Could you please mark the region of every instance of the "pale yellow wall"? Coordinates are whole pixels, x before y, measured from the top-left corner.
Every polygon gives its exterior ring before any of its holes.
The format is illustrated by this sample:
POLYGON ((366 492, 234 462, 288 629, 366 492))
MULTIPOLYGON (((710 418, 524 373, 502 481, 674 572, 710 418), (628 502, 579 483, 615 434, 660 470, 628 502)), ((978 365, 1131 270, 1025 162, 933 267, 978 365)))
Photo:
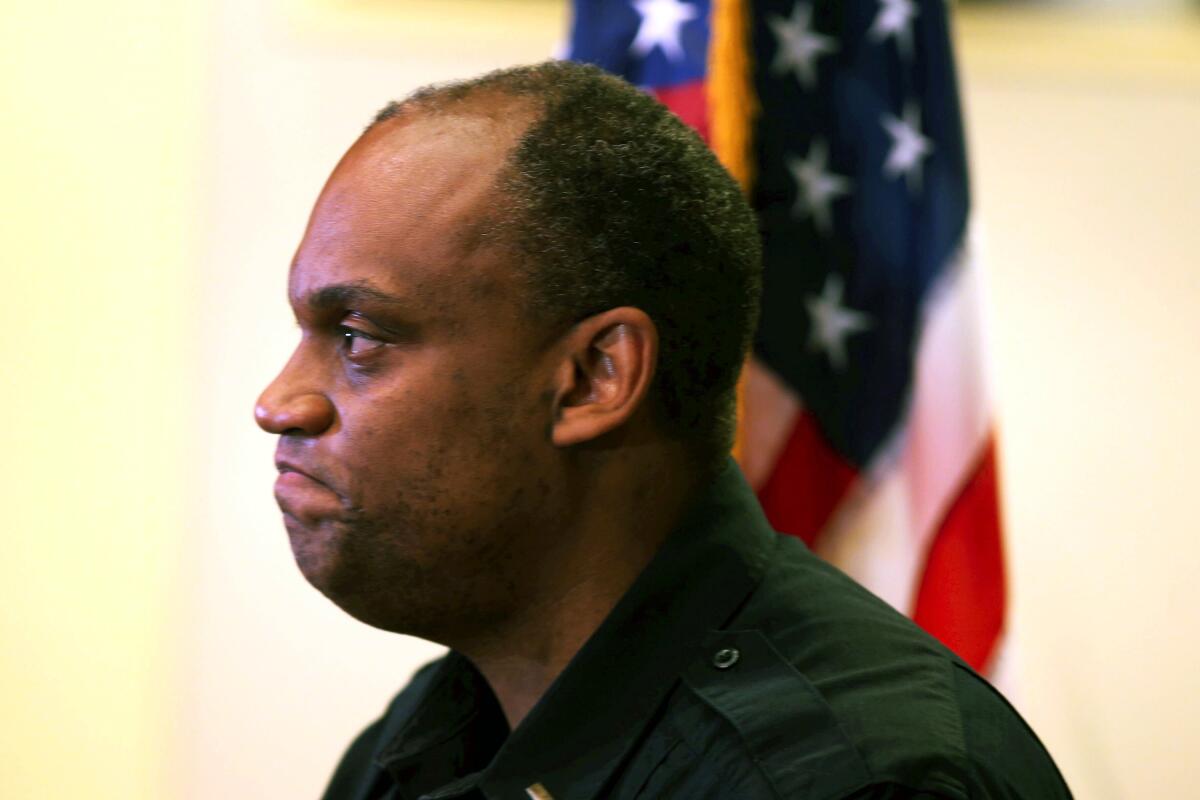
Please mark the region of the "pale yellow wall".
POLYGON ((1048 743, 1081 799, 1196 797, 1194 757, 1200 750, 1200 586, 1200 525, 1194 513, 1194 457, 1200 448, 1200 150, 1200 20, 975 13, 960 24, 978 215, 991 290, 994 353, 1022 708, 1048 743))
MULTIPOLYGON (((251 422, 252 399, 290 349, 294 334, 283 299, 283 275, 311 202, 335 159, 379 105, 414 86, 551 53, 563 29, 563 5, 553 0, 215 0, 199 3, 6 3, 0 46, 2 237, 8 332, 0 346, 0 500, 5 511, 0 573, 0 798, 291 798, 316 796, 346 742, 435 647, 371 630, 348 619, 306 586, 294 568, 270 493, 272 441, 251 422)), ((988 268, 1021 703, 1082 798, 1184 797, 1191 793, 1190 755, 1200 750, 1195 671, 1200 639, 1200 548, 1189 500, 1191 455, 1200 450, 1200 380, 1191 369, 1200 340, 1200 152, 1200 25, 1122 18, 1006 16, 974 11, 961 17, 959 44, 984 260, 988 268)))
POLYGON ((145 0, 91 2, 5 2, 0 25, 0 356, 0 798, 161 798, 168 795, 175 638, 183 570, 176 560, 183 539, 196 533, 186 511, 194 451, 190 441, 201 405, 192 394, 194 347, 189 328, 191 284, 196 280, 197 145, 202 53, 197 17, 185 5, 145 0))

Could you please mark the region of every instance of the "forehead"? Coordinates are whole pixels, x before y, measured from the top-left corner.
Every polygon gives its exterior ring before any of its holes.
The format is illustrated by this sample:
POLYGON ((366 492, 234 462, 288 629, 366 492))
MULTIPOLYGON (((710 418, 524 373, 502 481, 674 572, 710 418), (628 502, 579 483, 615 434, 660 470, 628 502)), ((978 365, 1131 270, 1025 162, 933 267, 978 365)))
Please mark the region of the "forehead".
POLYGON ((292 267, 289 292, 297 302, 331 284, 368 282, 390 291, 410 296, 436 295, 444 301, 455 288, 479 290, 479 284, 505 283, 507 260, 496 245, 481 246, 478 234, 501 201, 494 190, 496 179, 520 130, 513 121, 499 120, 482 114, 404 114, 376 125, 349 150, 331 176, 317 202, 292 267))

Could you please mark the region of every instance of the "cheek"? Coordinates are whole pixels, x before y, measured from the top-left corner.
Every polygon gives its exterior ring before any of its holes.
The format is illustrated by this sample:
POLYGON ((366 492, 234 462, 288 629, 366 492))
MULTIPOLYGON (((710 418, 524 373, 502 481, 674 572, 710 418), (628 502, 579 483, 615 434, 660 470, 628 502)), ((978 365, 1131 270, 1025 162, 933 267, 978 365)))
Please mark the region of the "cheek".
POLYGON ((509 397, 500 396, 497 403, 486 403, 463 392, 418 392, 411 390, 368 398, 356 398, 343 409, 335 443, 350 489, 359 494, 380 499, 399 493, 414 504, 429 500, 424 494, 453 491, 457 482, 478 492, 481 481, 497 480, 497 476, 486 474, 512 463, 511 452, 520 436, 521 423, 529 419, 513 406, 509 397))
POLYGON ((349 409, 344 418, 345 422, 335 442, 341 461, 348 474, 349 485, 358 492, 375 495, 386 492, 390 486, 408 483, 415 477, 425 477, 441 472, 439 465, 447 459, 447 427, 444 423, 444 406, 406 403, 395 397, 362 404, 361 408, 349 409))
POLYGON ((439 391, 420 392, 410 389, 367 397, 350 398, 339 410, 339 429, 334 441, 346 479, 345 484, 353 504, 387 506, 402 501, 405 505, 427 507, 449 504, 452 499, 478 502, 512 487, 520 479, 523 468, 532 467, 537 444, 546 444, 540 403, 521 398, 515 385, 469 385, 461 375, 451 374, 439 391))

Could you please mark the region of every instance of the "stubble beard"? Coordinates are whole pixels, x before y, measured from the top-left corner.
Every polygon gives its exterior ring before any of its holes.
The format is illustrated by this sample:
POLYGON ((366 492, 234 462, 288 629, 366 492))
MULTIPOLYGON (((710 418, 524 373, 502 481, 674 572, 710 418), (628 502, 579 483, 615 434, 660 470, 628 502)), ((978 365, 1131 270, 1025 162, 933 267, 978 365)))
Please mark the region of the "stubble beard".
POLYGON ((289 537, 296 564, 309 583, 345 612, 364 623, 386 631, 418 637, 449 645, 500 630, 520 603, 519 558, 510 538, 498 529, 478 530, 452 526, 445 510, 431 509, 422 514, 404 503, 393 505, 386 514, 369 514, 361 508, 348 508, 345 514, 320 524, 317 529, 294 530, 289 522, 289 537))

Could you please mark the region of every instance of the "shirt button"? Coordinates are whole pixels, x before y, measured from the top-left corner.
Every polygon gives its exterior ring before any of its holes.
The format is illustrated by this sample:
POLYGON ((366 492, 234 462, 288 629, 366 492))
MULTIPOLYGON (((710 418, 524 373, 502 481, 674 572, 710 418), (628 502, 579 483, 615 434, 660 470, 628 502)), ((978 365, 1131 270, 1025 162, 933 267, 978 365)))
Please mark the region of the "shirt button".
POLYGON ((734 648, 725 648, 716 652, 713 657, 712 662, 713 666, 722 670, 728 669, 738 662, 740 658, 740 652, 734 648))

